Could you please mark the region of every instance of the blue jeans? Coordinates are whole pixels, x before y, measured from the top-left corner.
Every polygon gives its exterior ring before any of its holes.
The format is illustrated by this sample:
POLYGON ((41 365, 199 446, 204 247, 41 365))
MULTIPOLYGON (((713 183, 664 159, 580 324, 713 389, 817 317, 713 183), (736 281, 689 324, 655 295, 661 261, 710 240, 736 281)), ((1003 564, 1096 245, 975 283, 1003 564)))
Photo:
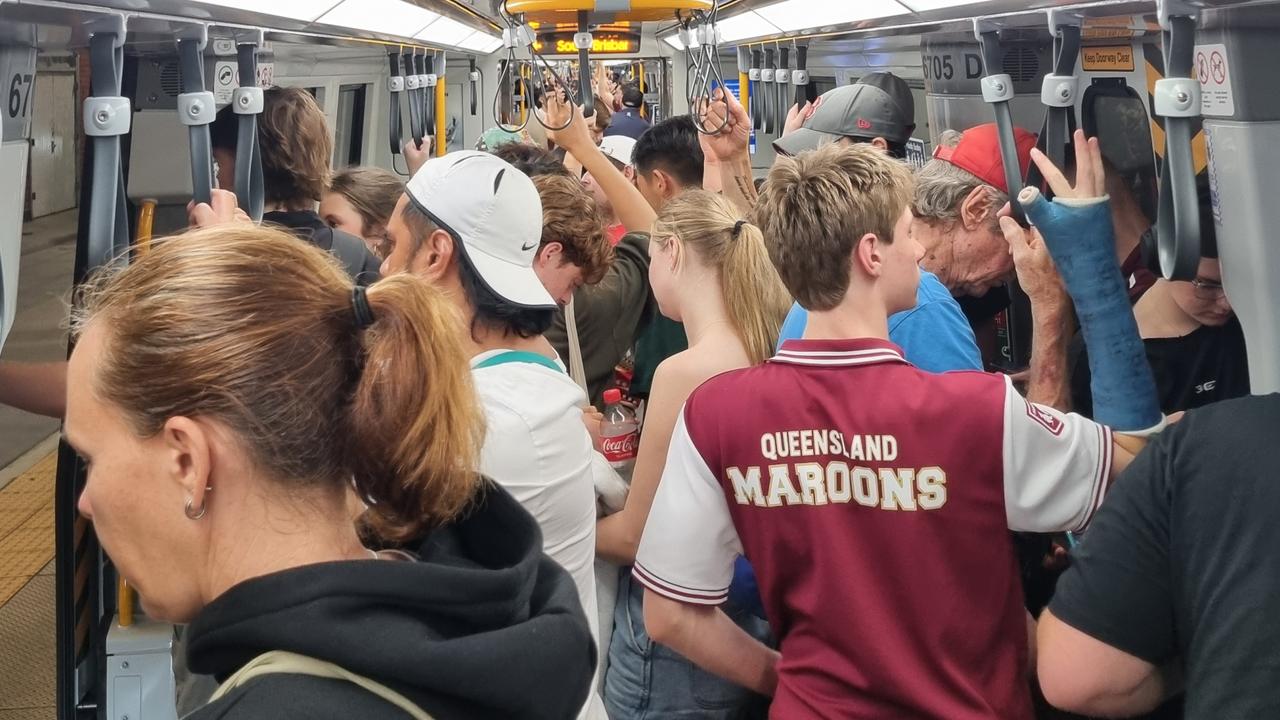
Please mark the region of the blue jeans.
MULTIPOLYGON (((667 718, 709 720, 744 720, 767 717, 768 699, 701 669, 671 649, 653 642, 645 631, 643 617, 643 586, 633 579, 629 567, 621 573, 605 682, 605 702, 610 720, 654 720, 667 718)), ((769 642, 768 626, 764 621, 727 602, 722 608, 737 624, 762 642, 769 642)))

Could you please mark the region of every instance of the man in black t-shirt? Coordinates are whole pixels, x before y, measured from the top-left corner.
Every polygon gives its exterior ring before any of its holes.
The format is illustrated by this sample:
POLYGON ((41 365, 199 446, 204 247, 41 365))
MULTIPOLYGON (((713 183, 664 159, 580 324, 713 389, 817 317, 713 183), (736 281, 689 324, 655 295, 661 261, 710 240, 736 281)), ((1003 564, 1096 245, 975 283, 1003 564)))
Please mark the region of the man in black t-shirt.
POLYGON ((1274 518, 1280 503, 1280 447, 1274 442, 1280 423, 1280 394, 1226 401, 1196 410, 1157 438, 1138 456, 1107 496, 1040 621, 1038 640, 1038 672, 1046 697, 1058 707, 1092 715, 1127 716, 1146 711, 1183 683, 1175 676, 1185 673, 1187 720, 1280 718, 1280 567, 1273 558, 1280 545, 1280 525, 1274 518))

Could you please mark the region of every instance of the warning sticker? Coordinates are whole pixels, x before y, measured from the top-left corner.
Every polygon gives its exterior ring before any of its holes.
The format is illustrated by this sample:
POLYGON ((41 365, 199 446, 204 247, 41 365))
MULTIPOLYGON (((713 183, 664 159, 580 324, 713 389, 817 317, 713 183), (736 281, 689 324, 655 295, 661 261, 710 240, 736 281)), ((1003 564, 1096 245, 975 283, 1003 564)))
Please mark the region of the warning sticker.
POLYGON ((1082 66, 1083 70, 1094 72, 1132 72, 1135 68, 1134 54, 1131 46, 1112 46, 1086 47, 1081 50, 1082 66))
MULTIPOLYGON (((212 92, 215 96, 215 102, 219 105, 224 105, 231 102, 234 90, 240 86, 237 62, 225 61, 217 61, 214 71, 212 92)), ((259 63, 257 69, 257 86, 265 88, 272 86, 274 78, 274 63, 259 63)))
POLYGON ((1202 96, 1201 101, 1201 115, 1213 117, 1228 117, 1235 114, 1234 100, 1225 46, 1221 44, 1196 45, 1193 70, 1200 84, 1202 96))

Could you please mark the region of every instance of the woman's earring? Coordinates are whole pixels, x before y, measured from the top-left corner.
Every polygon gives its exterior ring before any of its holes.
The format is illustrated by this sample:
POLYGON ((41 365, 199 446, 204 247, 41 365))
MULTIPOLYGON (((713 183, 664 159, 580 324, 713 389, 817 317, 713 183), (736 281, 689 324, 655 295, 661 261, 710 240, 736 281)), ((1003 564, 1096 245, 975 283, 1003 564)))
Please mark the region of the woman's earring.
MULTIPOLYGON (((207 499, 197 511, 193 507, 193 500, 189 497, 186 502, 184 510, 186 517, 192 520, 198 520, 204 517, 207 512, 207 499)), ((210 486, 205 486, 206 494, 214 489, 210 486)))

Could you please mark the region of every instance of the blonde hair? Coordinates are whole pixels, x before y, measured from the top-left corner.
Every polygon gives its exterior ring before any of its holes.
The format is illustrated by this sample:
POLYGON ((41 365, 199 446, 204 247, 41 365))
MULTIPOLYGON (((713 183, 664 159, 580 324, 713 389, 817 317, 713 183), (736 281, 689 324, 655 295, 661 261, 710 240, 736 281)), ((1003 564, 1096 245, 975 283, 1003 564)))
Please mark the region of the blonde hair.
POLYGON ((654 237, 664 246, 673 237, 679 238, 683 247, 696 254, 703 263, 719 272, 725 306, 734 329, 741 339, 753 364, 761 363, 772 356, 783 320, 792 301, 769 259, 760 229, 740 218, 731 203, 720 195, 702 190, 690 190, 678 196, 664 207, 655 224, 654 237))
POLYGON ((780 157, 769 173, 754 211, 764 233, 770 257, 790 294, 807 310, 826 311, 838 306, 848 291, 852 248, 865 234, 873 234, 886 243, 893 242, 893 229, 912 198, 912 175, 906 164, 867 144, 833 144, 793 157, 780 157))
POLYGON ((304 488, 345 492, 351 481, 370 505, 366 528, 388 541, 402 542, 460 514, 482 486, 477 470, 484 418, 474 392, 461 339, 461 323, 451 304, 426 283, 406 274, 386 278, 366 290, 374 322, 361 330, 354 315, 352 283, 330 255, 279 231, 245 224, 200 230, 154 242, 149 252, 118 272, 101 271, 82 289, 72 329, 78 335, 90 323, 105 329, 104 353, 93 378, 94 394, 122 410, 138 437, 153 437, 172 416, 212 418, 234 433, 252 462, 277 481, 304 488))

